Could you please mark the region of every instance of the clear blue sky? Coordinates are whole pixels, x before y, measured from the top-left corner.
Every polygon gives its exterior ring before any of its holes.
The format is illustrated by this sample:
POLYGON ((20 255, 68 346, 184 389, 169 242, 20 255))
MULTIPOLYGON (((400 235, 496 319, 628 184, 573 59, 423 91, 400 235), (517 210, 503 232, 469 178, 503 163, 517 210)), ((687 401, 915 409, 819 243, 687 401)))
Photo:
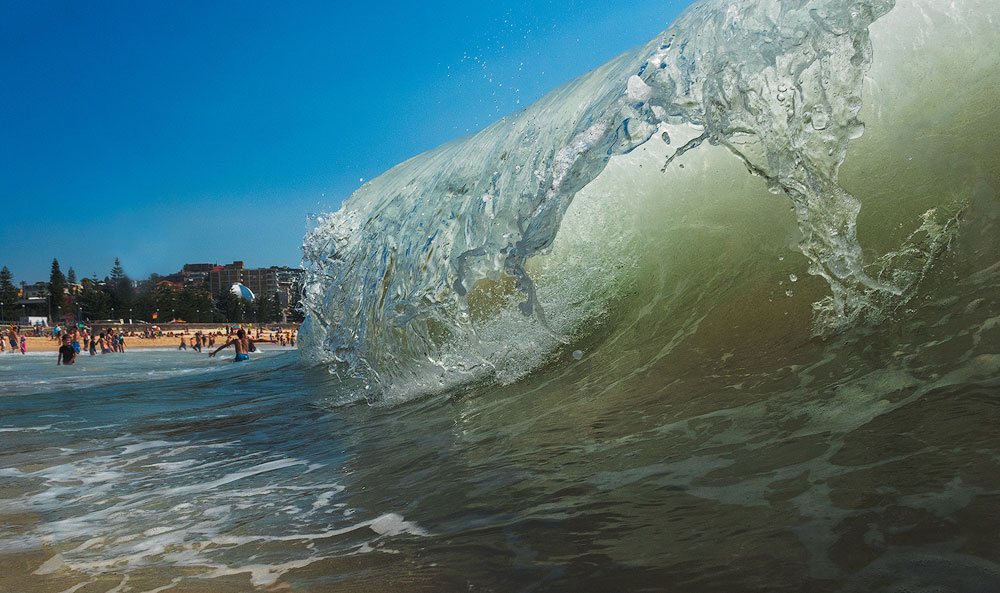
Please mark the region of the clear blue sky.
POLYGON ((251 1, 191 2, 0 0, 0 265, 8 265, 17 280, 46 280, 52 257, 81 276, 105 276, 118 256, 132 277, 176 271, 186 262, 225 262, 242 258, 249 266, 298 265, 307 214, 333 211, 361 183, 405 159, 481 128, 661 32, 691 0, 481 2, 466 1, 349 3, 322 1, 273 2, 251 1))

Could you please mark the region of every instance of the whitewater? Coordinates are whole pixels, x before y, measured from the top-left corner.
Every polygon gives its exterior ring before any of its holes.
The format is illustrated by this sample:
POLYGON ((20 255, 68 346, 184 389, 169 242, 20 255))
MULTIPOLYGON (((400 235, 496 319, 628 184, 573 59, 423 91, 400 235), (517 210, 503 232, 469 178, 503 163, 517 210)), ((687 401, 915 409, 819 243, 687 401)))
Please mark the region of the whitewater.
POLYGON ((129 376, 89 359, 79 373, 100 376, 99 387, 70 389, 39 361, 27 381, 12 358, 0 356, 0 386, 29 397, 0 397, 0 591, 358 591, 994 591, 1000 587, 1000 205, 1000 4, 990 0, 709 0, 696 3, 659 36, 482 131, 408 160, 359 188, 338 211, 321 216, 304 239, 306 321, 298 353, 270 351, 241 369, 136 352, 129 376))

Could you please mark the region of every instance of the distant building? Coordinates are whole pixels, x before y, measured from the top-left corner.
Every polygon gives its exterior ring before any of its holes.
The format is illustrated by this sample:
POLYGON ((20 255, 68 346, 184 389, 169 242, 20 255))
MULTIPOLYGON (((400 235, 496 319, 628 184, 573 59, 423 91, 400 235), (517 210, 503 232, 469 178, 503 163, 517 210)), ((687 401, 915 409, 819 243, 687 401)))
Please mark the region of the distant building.
POLYGON ((290 293, 295 285, 300 284, 304 275, 304 270, 282 266, 274 266, 267 268, 247 269, 242 261, 236 261, 224 266, 214 266, 208 273, 208 279, 209 289, 213 297, 217 298, 224 293, 229 291, 232 285, 238 282, 244 284, 258 297, 276 297, 283 305, 287 305, 290 293))
POLYGON ((224 292, 228 292, 233 284, 244 281, 244 261, 235 261, 231 264, 223 266, 214 266, 210 271, 208 276, 209 280, 209 289, 213 298, 219 298, 224 292))
POLYGON ((180 274, 185 285, 208 285, 210 272, 217 267, 217 264, 199 263, 201 264, 185 264, 180 274))
POLYGON ((21 297, 24 299, 46 299, 49 294, 49 285, 45 282, 37 282, 32 284, 28 284, 22 281, 21 286, 21 297))
POLYGON ((37 282, 30 285, 22 281, 19 293, 19 300, 15 303, 20 309, 20 323, 25 324, 33 325, 37 319, 43 318, 47 320, 50 315, 50 309, 48 283, 44 282, 37 282))

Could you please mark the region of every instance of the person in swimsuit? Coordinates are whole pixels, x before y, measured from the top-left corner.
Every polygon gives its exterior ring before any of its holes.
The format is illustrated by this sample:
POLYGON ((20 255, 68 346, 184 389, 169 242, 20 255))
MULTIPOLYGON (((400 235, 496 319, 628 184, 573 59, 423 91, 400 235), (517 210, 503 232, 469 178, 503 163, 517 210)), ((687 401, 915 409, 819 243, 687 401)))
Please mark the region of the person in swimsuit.
POLYGON ((79 354, 81 351, 81 342, 80 333, 78 329, 74 328, 69 335, 71 341, 70 346, 74 349, 75 354, 79 354))
POLYGON ((249 361, 249 353, 255 351, 254 341, 249 338, 244 329, 240 328, 235 335, 228 340, 221 346, 208 355, 213 358, 217 353, 231 345, 233 345, 236 351, 236 355, 233 362, 249 361))
POLYGON ((62 346, 59 348, 57 361, 57 365, 71 365, 75 363, 77 353, 72 345, 70 336, 66 335, 62 338, 62 346))

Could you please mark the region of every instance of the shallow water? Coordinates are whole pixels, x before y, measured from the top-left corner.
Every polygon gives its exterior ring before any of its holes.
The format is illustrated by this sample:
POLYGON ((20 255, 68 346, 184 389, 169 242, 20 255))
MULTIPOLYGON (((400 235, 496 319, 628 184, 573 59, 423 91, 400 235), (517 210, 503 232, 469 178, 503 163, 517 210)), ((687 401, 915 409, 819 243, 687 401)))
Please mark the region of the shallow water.
MULTIPOLYGON (((608 350, 574 355, 508 387, 473 386, 395 406, 342 405, 331 394, 350 386, 319 369, 301 366, 296 352, 267 352, 248 364, 206 364, 203 357, 154 350, 85 361, 96 376, 127 359, 134 370, 174 365, 175 376, 0 398, 0 559, 0 589, 14 591, 235 591, 292 585, 293 590, 800 591, 988 591, 1000 586, 1000 556, 995 527, 1000 516, 1000 400, 1000 327, 992 284, 969 294, 974 322, 953 320, 947 303, 924 304, 922 329, 894 325, 880 338, 862 332, 834 343, 806 340, 776 369, 761 366, 771 353, 733 345, 725 354, 703 351, 651 362, 639 372, 617 375, 637 354, 608 350)), ((52 378, 63 368, 35 369, 52 378)))

